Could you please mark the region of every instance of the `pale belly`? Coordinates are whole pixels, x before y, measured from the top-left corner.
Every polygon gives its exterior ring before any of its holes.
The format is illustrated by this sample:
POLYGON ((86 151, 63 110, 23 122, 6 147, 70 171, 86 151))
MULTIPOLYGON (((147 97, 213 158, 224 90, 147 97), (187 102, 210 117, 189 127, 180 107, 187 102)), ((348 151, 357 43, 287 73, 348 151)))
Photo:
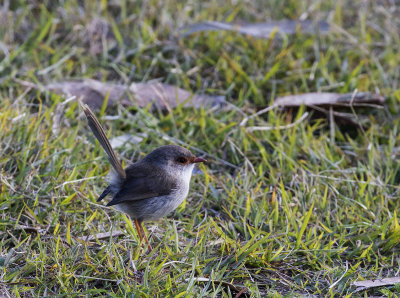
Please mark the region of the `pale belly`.
POLYGON ((169 195, 155 197, 147 199, 127 201, 114 206, 117 210, 121 211, 127 214, 132 218, 144 221, 149 221, 157 220, 165 216, 177 208, 184 200, 188 194, 189 188, 188 184, 187 187, 183 187, 178 191, 173 192, 169 195))

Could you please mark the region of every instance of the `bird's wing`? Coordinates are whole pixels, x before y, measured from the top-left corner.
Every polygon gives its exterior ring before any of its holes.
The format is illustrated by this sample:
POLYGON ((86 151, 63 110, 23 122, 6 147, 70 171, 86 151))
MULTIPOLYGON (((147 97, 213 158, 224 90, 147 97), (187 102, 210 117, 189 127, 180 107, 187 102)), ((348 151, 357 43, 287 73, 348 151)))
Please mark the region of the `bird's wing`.
POLYGON ((110 206, 118 204, 122 202, 137 200, 146 199, 158 196, 169 195, 176 187, 177 183, 176 179, 167 173, 152 165, 138 163, 131 166, 126 169, 127 177, 122 184, 119 191, 115 195, 112 200, 106 206, 110 206))

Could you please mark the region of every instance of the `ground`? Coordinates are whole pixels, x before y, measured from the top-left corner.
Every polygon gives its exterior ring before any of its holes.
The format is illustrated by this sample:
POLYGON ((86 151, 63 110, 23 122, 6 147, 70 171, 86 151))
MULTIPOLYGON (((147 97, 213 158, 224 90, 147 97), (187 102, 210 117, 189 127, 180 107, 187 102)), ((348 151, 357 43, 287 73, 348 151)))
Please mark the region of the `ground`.
POLYGON ((400 167, 399 108, 400 36, 397 1, 222 1, 216 0, 194 1, 33 1, 4 1, 0 14, 0 296, 95 295, 150 297, 235 297, 328 296, 355 297, 368 295, 396 297, 400 287, 395 285, 356 292, 355 281, 398 276, 400 229, 398 222, 400 167), (225 96, 229 106, 209 108, 171 108, 169 112, 134 106, 102 109, 96 113, 110 137, 128 134, 141 137, 141 142, 126 144, 115 149, 125 165, 142 157, 156 147, 171 143, 183 145, 209 160, 194 173, 188 198, 176 211, 158 222, 146 222, 146 229, 154 249, 150 254, 144 245, 138 245, 138 235, 130 219, 95 200, 105 187, 110 165, 101 147, 94 141, 77 100, 65 101, 67 97, 45 90, 48 83, 82 78, 124 84, 157 80, 200 94, 225 96), (280 96, 321 91, 342 93, 371 92, 385 96, 385 107, 373 105, 348 111, 358 125, 309 110, 309 117, 302 117, 307 109, 272 109, 240 126, 243 119, 270 105, 280 96), (209 20, 225 22, 263 22, 281 19, 323 21, 330 23, 329 33, 281 35, 277 33, 269 38, 259 38, 229 31, 208 31, 179 36, 181 26, 209 20), (268 131, 251 131, 251 126, 269 127, 268 131))

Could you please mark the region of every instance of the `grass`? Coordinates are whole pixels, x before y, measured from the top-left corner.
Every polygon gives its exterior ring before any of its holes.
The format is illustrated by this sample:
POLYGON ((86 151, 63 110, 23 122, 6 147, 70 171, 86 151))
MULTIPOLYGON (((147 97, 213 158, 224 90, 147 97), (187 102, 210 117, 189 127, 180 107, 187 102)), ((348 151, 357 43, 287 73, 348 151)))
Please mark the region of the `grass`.
POLYGON ((398 256, 400 227, 398 222, 400 169, 399 156, 399 75, 400 71, 398 7, 384 1, 267 1, 207 1, 195 2, 150 0, 141 2, 93 1, 84 5, 79 1, 11 1, 1 10, 0 96, 0 294, 20 297, 66 295, 161 297, 235 297, 239 292, 252 297, 271 297, 313 295, 320 297, 378 295, 397 298, 399 285, 356 292, 353 281, 398 276, 399 264, 398 256), (178 107, 169 113, 152 112, 148 109, 118 107, 111 113, 119 117, 108 117, 104 112, 97 115, 112 137, 127 133, 143 136, 143 142, 117 148, 119 156, 126 165, 156 148, 176 140, 210 153, 209 162, 193 177, 189 197, 177 211, 159 222, 146 224, 154 250, 150 253, 138 245, 138 236, 129 218, 95 201, 106 185, 105 178, 110 166, 100 146, 94 142, 77 102, 72 100, 64 106, 62 96, 21 85, 20 80, 42 85, 50 82, 83 77, 125 83, 155 79, 201 93, 225 95, 238 109, 210 110, 178 107), (277 129, 251 132, 238 125, 243 117, 269 105, 277 96, 315 91, 351 92, 355 90, 381 93, 387 98, 385 110, 369 109, 360 114, 367 123, 362 129, 330 123, 328 119, 309 118, 285 129, 276 128, 295 122, 305 110, 272 111, 248 122, 248 126, 263 124, 277 129), (271 19, 297 19, 301 16, 315 20, 326 19, 335 24, 328 36, 298 34, 282 39, 256 39, 229 32, 206 32, 178 39, 176 29, 185 24, 206 20, 259 22, 271 19), (86 241, 79 237, 120 230, 123 235, 86 241))

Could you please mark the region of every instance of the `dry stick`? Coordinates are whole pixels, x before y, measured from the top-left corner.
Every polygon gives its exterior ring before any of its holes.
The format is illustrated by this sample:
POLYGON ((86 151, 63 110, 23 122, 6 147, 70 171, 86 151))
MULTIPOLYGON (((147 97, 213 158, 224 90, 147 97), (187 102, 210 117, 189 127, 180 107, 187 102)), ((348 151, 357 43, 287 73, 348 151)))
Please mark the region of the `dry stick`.
POLYGON ((17 78, 13 78, 14 81, 26 87, 28 87, 36 89, 40 89, 40 86, 34 83, 27 81, 22 80, 17 78))
POLYGON ((346 274, 348 270, 348 263, 346 260, 346 269, 345 271, 339 279, 329 286, 329 289, 331 289, 337 285, 343 278, 346 274))
POLYGON ((98 176, 94 176, 92 177, 88 177, 80 179, 73 180, 67 181, 55 187, 54 189, 57 189, 66 185, 80 182, 88 180, 90 180, 98 178, 98 176))
POLYGON ((263 109, 252 115, 244 118, 239 125, 240 126, 246 126, 244 125, 248 122, 247 121, 254 118, 271 110, 279 106, 275 104, 273 104, 273 105, 263 109))
POLYGON ((225 105, 231 108, 242 115, 243 116, 248 117, 248 115, 241 109, 237 106, 227 101, 223 103, 225 104, 225 105))
POLYGON ((250 132, 257 131, 265 131, 277 129, 287 129, 295 126, 306 119, 308 117, 309 113, 307 112, 305 112, 299 119, 292 123, 288 125, 282 126, 274 126, 276 127, 270 126, 258 126, 248 127, 247 126, 246 131, 250 132))
POLYGON ((345 179, 334 177, 323 175, 308 173, 309 176, 311 176, 326 179, 341 182, 357 183, 366 184, 378 187, 382 187, 384 188, 388 187, 396 189, 400 189, 400 186, 396 185, 379 183, 372 182, 366 181, 359 181, 351 179, 345 179))
POLYGON ((245 288, 241 289, 243 290, 239 290, 241 291, 237 293, 234 298, 238 298, 242 296, 242 294, 244 294, 245 293, 247 289, 245 288))

